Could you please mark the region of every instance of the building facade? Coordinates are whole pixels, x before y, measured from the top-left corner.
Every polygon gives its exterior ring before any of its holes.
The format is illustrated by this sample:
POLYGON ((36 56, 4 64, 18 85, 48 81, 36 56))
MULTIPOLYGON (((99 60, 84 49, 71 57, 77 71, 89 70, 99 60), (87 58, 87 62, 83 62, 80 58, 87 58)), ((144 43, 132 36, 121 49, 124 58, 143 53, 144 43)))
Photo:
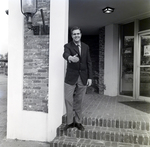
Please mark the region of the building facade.
MULTIPOLYGON (((50 141, 56 136, 56 129, 61 123, 62 117, 65 113, 64 98, 64 80, 66 63, 62 57, 64 44, 68 42, 68 36, 69 0, 38 0, 39 8, 44 10, 45 22, 49 27, 49 35, 43 35, 41 30, 39 35, 33 35, 33 30, 28 30, 25 19, 20 10, 20 0, 9 0, 9 57, 8 80, 8 102, 7 113, 8 111, 7 120, 7 138, 27 140, 50 141)), ((144 21, 149 24, 149 19, 146 20, 133 20, 132 22, 125 25, 114 24, 110 24, 101 28, 99 32, 99 48, 98 46, 99 54, 99 63, 98 82, 99 94, 103 94, 111 96, 121 95, 128 96, 135 99, 147 99, 148 95, 147 91, 149 91, 147 82, 143 82, 149 78, 149 43, 150 45, 149 38, 150 33, 149 30, 149 26, 142 25, 144 21), (125 30, 130 28, 134 31, 127 35, 125 30), (139 88, 144 86, 146 87, 144 92, 139 88)), ((38 11, 34 17, 35 23, 34 25, 40 25, 42 24, 40 11, 38 11)))

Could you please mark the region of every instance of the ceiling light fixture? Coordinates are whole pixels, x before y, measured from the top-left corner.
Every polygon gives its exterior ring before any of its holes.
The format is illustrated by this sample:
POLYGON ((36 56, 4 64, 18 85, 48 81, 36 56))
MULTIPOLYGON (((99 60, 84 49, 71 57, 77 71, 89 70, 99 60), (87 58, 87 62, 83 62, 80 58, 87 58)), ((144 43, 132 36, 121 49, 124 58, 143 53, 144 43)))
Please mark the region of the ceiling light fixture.
POLYGON ((107 8, 102 9, 103 13, 108 14, 112 13, 113 11, 114 13, 114 8, 109 7, 105 7, 107 8))

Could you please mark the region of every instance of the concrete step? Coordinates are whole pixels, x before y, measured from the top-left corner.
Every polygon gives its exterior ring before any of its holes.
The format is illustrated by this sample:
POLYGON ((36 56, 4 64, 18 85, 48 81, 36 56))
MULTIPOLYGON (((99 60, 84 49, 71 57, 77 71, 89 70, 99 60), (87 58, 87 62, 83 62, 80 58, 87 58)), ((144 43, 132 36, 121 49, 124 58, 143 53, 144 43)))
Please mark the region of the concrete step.
POLYGON ((66 136, 81 139, 79 138, 90 139, 100 141, 109 141, 113 142, 128 143, 136 145, 149 145, 150 147, 150 133, 149 131, 145 131, 129 129, 111 128, 107 127, 91 126, 85 125, 85 131, 80 131, 77 129, 76 128, 68 129, 67 132, 64 132, 63 129, 65 125, 63 123, 57 130, 57 136, 66 136))
MULTIPOLYGON (((125 118, 126 119, 114 118, 97 118, 87 117, 83 117, 82 124, 86 126, 86 125, 91 126, 107 127, 114 128, 129 129, 137 130, 146 131, 150 131, 150 122, 142 120, 138 119, 140 120, 128 120, 125 118)), ((66 124, 66 116, 65 114, 62 118, 62 124, 66 124)))
POLYGON ((56 137, 51 143, 50 141, 50 147, 149 147, 146 145, 137 145, 136 143, 136 145, 129 143, 116 142, 108 141, 95 140, 91 139, 79 138, 74 137, 62 136, 58 136, 60 137, 56 137))

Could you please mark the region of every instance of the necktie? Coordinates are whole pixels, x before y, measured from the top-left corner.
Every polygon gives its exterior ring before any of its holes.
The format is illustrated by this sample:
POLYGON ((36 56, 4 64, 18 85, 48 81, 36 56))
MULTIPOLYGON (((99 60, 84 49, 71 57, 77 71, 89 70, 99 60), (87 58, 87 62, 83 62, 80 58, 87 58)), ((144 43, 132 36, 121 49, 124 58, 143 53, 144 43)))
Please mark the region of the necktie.
POLYGON ((79 49, 79 53, 81 56, 81 46, 79 45, 77 45, 79 49))

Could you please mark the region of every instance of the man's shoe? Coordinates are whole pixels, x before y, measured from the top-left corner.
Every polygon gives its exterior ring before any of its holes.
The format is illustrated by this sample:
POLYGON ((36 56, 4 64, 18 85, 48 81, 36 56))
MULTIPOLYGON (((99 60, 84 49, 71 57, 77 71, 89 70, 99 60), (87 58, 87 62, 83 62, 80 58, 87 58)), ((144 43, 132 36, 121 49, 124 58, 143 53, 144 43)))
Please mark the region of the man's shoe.
POLYGON ((85 129, 81 123, 75 123, 75 127, 80 130, 82 131, 86 130, 85 129))
POLYGON ((64 131, 67 131, 68 128, 73 128, 74 127, 74 123, 69 124, 68 126, 68 124, 64 127, 64 131))

